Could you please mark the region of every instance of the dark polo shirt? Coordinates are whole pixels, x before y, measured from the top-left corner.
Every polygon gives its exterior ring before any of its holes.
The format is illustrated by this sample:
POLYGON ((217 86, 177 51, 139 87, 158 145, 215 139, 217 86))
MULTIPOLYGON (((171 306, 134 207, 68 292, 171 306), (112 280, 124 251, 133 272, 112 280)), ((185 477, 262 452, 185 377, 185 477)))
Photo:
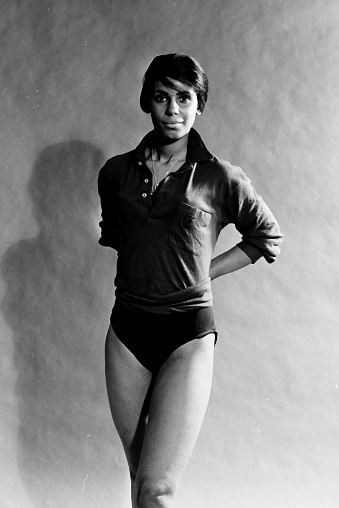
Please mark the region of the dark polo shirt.
POLYGON ((100 245, 112 247, 118 251, 117 270, 115 281, 117 298, 130 307, 139 308, 153 312, 167 312, 173 310, 185 310, 213 305, 209 269, 215 245, 221 230, 229 224, 233 224, 242 236, 239 246, 254 263, 262 256, 271 264, 279 254, 282 237, 278 224, 271 211, 254 189, 250 181, 241 169, 219 159, 208 151, 197 131, 190 129, 186 161, 179 170, 171 173, 162 181, 156 193, 151 194, 152 175, 145 161, 145 149, 152 145, 153 132, 147 134, 135 150, 109 159, 99 173, 98 186, 102 209, 100 245))

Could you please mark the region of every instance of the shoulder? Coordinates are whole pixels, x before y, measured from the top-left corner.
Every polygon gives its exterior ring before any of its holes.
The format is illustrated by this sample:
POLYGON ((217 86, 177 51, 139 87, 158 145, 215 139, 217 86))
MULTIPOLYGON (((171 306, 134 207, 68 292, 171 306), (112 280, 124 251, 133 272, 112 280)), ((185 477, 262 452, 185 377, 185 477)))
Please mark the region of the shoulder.
POLYGON ((151 131, 143 138, 136 148, 125 153, 119 154, 109 158, 105 164, 101 169, 99 173, 99 180, 106 179, 110 179, 118 177, 125 171, 126 167, 130 165, 131 161, 134 159, 142 156, 144 152, 145 146, 148 146, 149 140, 153 136, 153 131, 151 131))
POLYGON ((250 180, 242 169, 241 167, 234 165, 229 162, 225 160, 221 159, 214 154, 213 157, 209 160, 202 166, 208 175, 208 177, 216 180, 220 184, 234 189, 239 186, 246 185, 250 185, 250 180))
POLYGON ((132 151, 125 153, 116 155, 108 159, 102 168, 100 169, 98 179, 99 177, 99 181, 103 180, 104 181, 115 179, 126 167, 130 158, 134 151, 132 151))
POLYGON ((249 180, 242 169, 238 166, 236 166, 227 161, 220 158, 209 151, 200 135, 196 130, 192 128, 190 134, 188 148, 188 155, 191 161, 198 163, 198 168, 205 174, 207 179, 211 179, 215 178, 221 181, 219 183, 225 182, 236 185, 244 181, 248 181, 249 180))

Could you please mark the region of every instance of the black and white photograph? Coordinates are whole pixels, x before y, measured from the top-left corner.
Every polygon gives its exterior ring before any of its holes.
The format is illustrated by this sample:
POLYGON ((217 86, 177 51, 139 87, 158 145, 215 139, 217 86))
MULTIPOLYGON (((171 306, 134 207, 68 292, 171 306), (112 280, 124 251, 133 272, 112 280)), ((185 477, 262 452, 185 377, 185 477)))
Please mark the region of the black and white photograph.
POLYGON ((0 508, 337 508, 339 504, 339 136, 339 2, 333 0, 2 0, 0 7, 0 139, 1 153, 0 332, 1 336, 0 403, 0 508))

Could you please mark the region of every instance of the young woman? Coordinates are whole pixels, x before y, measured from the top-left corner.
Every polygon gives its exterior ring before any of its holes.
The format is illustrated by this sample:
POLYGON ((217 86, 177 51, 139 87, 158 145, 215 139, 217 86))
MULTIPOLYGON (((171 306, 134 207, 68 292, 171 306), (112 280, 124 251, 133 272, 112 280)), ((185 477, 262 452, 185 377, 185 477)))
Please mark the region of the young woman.
POLYGON ((144 77, 140 100, 141 110, 150 114, 154 128, 133 151, 111 158, 100 171, 98 184, 102 207, 101 236, 99 244, 117 249, 116 297, 106 342, 106 377, 109 402, 114 422, 124 448, 131 475, 133 508, 172 508, 180 478, 189 459, 203 421, 211 389, 214 347, 217 337, 213 316, 211 280, 254 263, 262 256, 269 262, 273 262, 279 253, 282 236, 275 218, 240 168, 235 167, 211 154, 193 127, 196 116, 203 112, 208 95, 208 80, 199 63, 191 57, 183 54, 159 55, 153 60, 144 77), (242 236, 241 242, 228 251, 212 259, 213 251, 220 231, 229 223, 233 223, 242 236))

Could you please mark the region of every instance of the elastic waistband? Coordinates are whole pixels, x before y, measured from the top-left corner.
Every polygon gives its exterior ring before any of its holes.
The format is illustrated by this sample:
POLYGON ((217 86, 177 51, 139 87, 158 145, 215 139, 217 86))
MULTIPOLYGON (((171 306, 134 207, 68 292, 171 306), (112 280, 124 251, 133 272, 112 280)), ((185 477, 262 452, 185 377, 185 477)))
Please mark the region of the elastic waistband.
POLYGON ((167 295, 162 295, 156 298, 150 298, 137 296, 127 292, 123 288, 119 287, 116 290, 116 299, 122 303, 127 307, 133 309, 139 309, 148 312, 165 314, 175 312, 179 312, 212 306, 212 301, 213 299, 211 287, 211 280, 209 277, 196 285, 167 295))

